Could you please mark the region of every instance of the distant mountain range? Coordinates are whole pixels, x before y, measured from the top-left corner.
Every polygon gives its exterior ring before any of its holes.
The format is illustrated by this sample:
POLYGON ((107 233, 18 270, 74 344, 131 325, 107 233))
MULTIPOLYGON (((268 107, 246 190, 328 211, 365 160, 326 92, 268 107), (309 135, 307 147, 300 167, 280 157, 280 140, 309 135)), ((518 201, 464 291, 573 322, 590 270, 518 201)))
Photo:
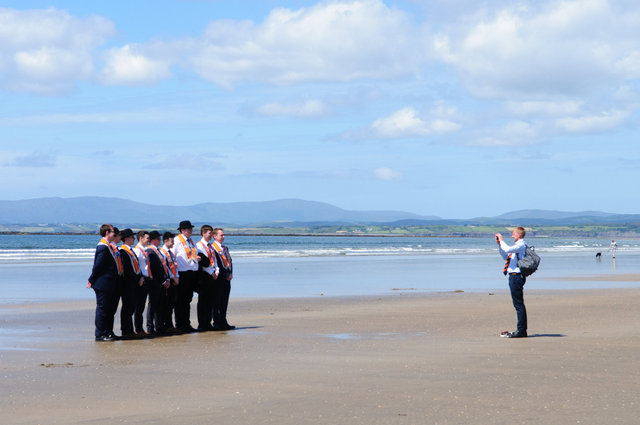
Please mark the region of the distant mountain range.
POLYGON ((437 220, 438 217, 421 216, 416 214, 399 211, 349 211, 326 203, 293 199, 259 202, 205 203, 188 206, 167 206, 146 204, 119 198, 91 197, 61 198, 54 197, 12 201, 0 201, 0 224, 26 224, 99 223, 103 222, 137 224, 176 224, 180 221, 188 219, 195 223, 229 224, 258 226, 263 225, 283 225, 290 226, 295 223, 316 224, 339 223, 377 223, 408 219, 437 220))
POLYGON ((118 198, 90 197, 60 198, 52 197, 13 201, 0 201, 0 224, 32 224, 36 225, 53 224, 80 224, 108 222, 133 226, 154 225, 165 225, 172 226, 185 219, 191 220, 194 224, 203 223, 242 226, 273 226, 288 227, 339 224, 381 224, 399 226, 440 225, 571 225, 640 223, 640 214, 626 215, 596 211, 570 212, 542 210, 522 210, 510 212, 494 217, 481 217, 466 219, 445 219, 435 216, 426 216, 400 211, 356 211, 346 210, 326 203, 296 199, 287 199, 259 202, 205 203, 188 206, 170 206, 152 205, 118 198))

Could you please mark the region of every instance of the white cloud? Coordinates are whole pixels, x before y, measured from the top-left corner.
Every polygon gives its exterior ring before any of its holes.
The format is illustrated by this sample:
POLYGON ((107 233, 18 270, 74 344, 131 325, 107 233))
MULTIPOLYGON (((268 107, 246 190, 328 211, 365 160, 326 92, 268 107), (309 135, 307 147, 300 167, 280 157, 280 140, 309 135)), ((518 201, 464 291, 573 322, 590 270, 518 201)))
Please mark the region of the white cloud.
POLYGON ((615 68, 624 78, 629 79, 636 79, 640 78, 640 51, 634 50, 627 55, 618 60, 615 64, 615 68))
POLYGON ((500 127, 491 130, 489 135, 475 139, 467 144, 472 145, 493 147, 512 146, 522 146, 534 144, 538 142, 538 137, 536 129, 530 123, 519 120, 514 120, 500 127))
POLYGON ((158 170, 169 169, 199 169, 209 171, 221 170, 224 169, 223 165, 215 160, 222 158, 222 156, 212 152, 196 153, 195 152, 190 154, 183 154, 166 156, 158 155, 147 159, 155 161, 145 165, 141 168, 158 170))
MULTIPOLYGON (((378 119, 371 125, 371 131, 374 136, 382 138, 426 137, 435 134, 440 134, 457 131, 461 125, 444 117, 421 117, 415 109, 411 107, 405 107, 395 112, 390 116, 378 119)), ((451 110, 439 105, 432 111, 432 115, 451 115, 451 110)))
POLYGON ((262 105, 256 108, 256 112, 261 115, 270 116, 289 116, 306 118, 323 116, 328 113, 328 109, 324 102, 320 100, 307 100, 300 103, 281 104, 279 103, 270 103, 262 105))
POLYGON ((626 111, 615 110, 613 111, 605 112, 599 115, 561 118, 556 121, 557 125, 563 129, 570 132, 597 132, 609 130, 616 128, 628 118, 630 114, 626 111))
POLYGON ((38 94, 55 94, 71 90, 77 81, 91 78, 94 68, 92 56, 95 48, 105 42, 114 32, 113 23, 101 17, 76 18, 63 11, 52 9, 19 11, 0 7, 0 68, 2 72, 0 83, 8 90, 32 92, 38 94))
POLYGON ((583 104, 583 101, 523 101, 519 102, 506 102, 506 109, 511 113, 520 116, 555 116, 570 115, 579 112, 583 104))
POLYGON ((101 73, 101 79, 105 84, 114 85, 129 85, 152 84, 167 78, 171 76, 169 61, 156 59, 147 56, 135 45, 125 45, 124 47, 111 49, 105 53, 105 58, 106 64, 101 73))
POLYGON ((381 167, 374 170, 375 175, 379 180, 390 181, 398 181, 402 180, 403 176, 402 174, 387 167, 381 167))
POLYGON ((412 107, 406 107, 397 111, 390 116, 376 120, 372 125, 372 128, 379 137, 391 138, 398 137, 421 136, 426 136, 430 134, 428 124, 417 116, 417 112, 412 107))
POLYGON ((455 67, 465 79, 468 85, 475 93, 495 97, 505 97, 517 93, 532 93, 538 96, 564 94, 574 95, 588 93, 603 85, 612 83, 623 74, 637 76, 639 69, 636 55, 640 33, 640 17, 637 11, 625 9, 619 3, 602 0, 531 2, 527 7, 520 3, 508 3, 506 7, 489 16, 467 20, 459 28, 447 27, 435 39, 434 48, 439 58, 455 67))
POLYGON ((420 66, 425 57, 425 40, 421 39, 407 14, 378 0, 321 2, 311 7, 294 10, 281 8, 273 10, 261 24, 250 21, 214 21, 209 25, 200 41, 201 50, 189 58, 196 72, 204 79, 228 88, 242 79, 280 84, 289 84, 306 81, 350 81, 362 78, 385 78, 403 76, 419 72, 420 66))
POLYGON ((18 155, 13 158, 13 160, 4 163, 5 166, 18 167, 34 167, 38 168, 45 167, 55 167, 56 163, 56 155, 39 151, 35 151, 28 154, 18 155))

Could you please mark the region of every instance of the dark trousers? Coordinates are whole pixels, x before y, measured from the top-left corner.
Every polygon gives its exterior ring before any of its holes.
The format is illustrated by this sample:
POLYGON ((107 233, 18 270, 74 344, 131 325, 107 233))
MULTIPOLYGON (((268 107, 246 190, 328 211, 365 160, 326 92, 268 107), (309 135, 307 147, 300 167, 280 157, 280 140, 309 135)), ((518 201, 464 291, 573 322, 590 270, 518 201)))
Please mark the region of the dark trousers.
POLYGON ((211 275, 206 272, 202 271, 200 273, 200 278, 198 298, 197 308, 198 324, 198 329, 206 329, 212 327, 212 310, 214 286, 214 281, 211 275))
POLYGON ((198 271, 185 271, 183 272, 179 272, 179 284, 176 288, 177 292, 175 311, 176 321, 176 328, 181 329, 187 328, 191 326, 190 321, 190 304, 193 298, 193 288, 197 285, 198 271))
POLYGON ((166 288, 156 282, 154 282, 149 284, 149 302, 147 310, 147 331, 151 334, 163 334, 166 332, 165 321, 165 316, 167 293, 166 288))
POLYGON ((119 294, 118 290, 109 291, 97 290, 94 288, 96 299, 95 324, 95 336, 98 337, 105 336, 113 332, 114 318, 118 306, 119 294))
POLYGON ((509 275, 509 284, 513 305, 517 314, 517 331, 524 332, 527 330, 527 317, 526 308, 524 303, 523 290, 526 280, 527 279, 518 273, 519 274, 509 275))
POLYGON ((138 284, 138 280, 134 281, 125 281, 122 288, 121 297, 122 301, 120 315, 120 321, 122 334, 130 334, 134 332, 133 320, 136 304, 136 299, 138 284))
POLYGON ((149 290, 148 278, 145 277, 145 282, 142 286, 138 286, 136 290, 136 303, 134 313, 134 324, 136 332, 143 332, 144 330, 143 322, 144 316, 144 312, 147 301, 149 290))
POLYGON ((165 316, 164 321, 166 329, 175 327, 173 317, 176 305, 177 287, 172 283, 167 289, 166 303, 165 316))
POLYGON ((223 277, 220 277, 214 281, 214 284, 212 314, 215 327, 220 327, 229 326, 226 318, 230 292, 230 281, 223 277))

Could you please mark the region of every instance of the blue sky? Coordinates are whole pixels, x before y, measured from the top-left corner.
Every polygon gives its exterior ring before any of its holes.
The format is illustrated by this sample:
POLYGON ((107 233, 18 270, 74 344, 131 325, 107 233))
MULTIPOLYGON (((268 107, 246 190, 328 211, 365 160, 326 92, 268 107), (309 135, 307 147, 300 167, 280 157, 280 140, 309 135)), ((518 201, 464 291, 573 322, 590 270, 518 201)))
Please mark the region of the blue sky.
POLYGON ((401 210, 450 218, 491 216, 518 209, 594 210, 638 214, 640 195, 634 188, 640 168, 637 127, 640 102, 640 5, 633 1, 469 1, 465 0, 403 1, 233 1, 229 0, 103 1, 3 1, 0 17, 0 200, 46 197, 107 196, 170 205, 298 198, 326 202, 351 210, 401 210))

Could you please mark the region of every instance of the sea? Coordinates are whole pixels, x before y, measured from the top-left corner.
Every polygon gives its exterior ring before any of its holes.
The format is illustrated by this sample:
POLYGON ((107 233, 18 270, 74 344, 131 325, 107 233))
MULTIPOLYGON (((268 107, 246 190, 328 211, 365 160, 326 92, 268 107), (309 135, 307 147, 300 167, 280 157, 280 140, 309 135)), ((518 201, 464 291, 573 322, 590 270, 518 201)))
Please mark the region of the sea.
MULTIPOLYGON (((350 296, 459 291, 472 292, 495 292, 508 290, 502 271, 503 263, 493 238, 454 237, 362 236, 263 236, 227 235, 225 243, 229 247, 234 263, 234 278, 232 284, 232 297, 250 298, 287 297, 350 296)), ((94 235, 0 235, 0 272, 2 276, 0 304, 19 304, 71 300, 94 299, 93 292, 85 287, 92 265, 95 248, 99 238, 94 235)), ((539 238, 525 238, 542 258, 539 270, 527 280, 526 289, 571 289, 636 287, 639 282, 580 280, 580 277, 615 274, 626 275, 640 272, 640 239, 619 239, 615 261, 608 250, 610 240, 590 238, 539 238), (602 253, 601 259, 595 259, 598 252, 602 253)))

